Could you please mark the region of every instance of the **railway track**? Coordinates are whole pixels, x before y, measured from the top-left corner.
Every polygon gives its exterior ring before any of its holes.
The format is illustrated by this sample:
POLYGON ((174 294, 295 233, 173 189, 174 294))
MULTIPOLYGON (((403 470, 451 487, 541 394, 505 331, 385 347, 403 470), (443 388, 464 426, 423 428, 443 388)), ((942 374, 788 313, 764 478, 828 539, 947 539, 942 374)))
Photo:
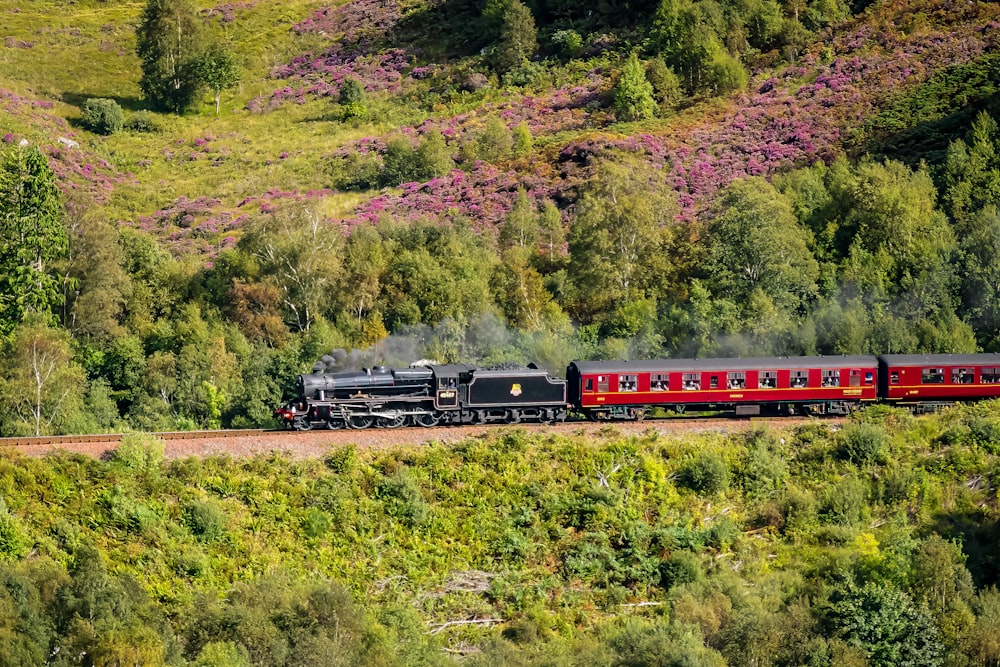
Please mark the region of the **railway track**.
MULTIPOLYGON (((305 458, 324 455, 330 447, 353 445, 367 449, 380 449, 404 446, 418 446, 433 442, 454 442, 498 431, 516 429, 532 433, 557 433, 567 435, 591 435, 602 438, 619 434, 640 435, 653 431, 666 435, 702 432, 736 432, 757 425, 779 428, 790 428, 806 423, 820 422, 832 425, 843 423, 843 418, 770 417, 736 418, 684 418, 650 419, 640 422, 605 422, 571 421, 550 425, 523 423, 515 426, 493 425, 475 425, 428 427, 407 427, 392 429, 285 431, 257 429, 161 432, 150 434, 164 441, 166 458, 201 457, 217 455, 248 456, 275 451, 287 453, 294 457, 305 458)), ((104 456, 119 445, 124 434, 90 434, 82 435, 0 438, 0 450, 15 451, 31 456, 41 456, 60 449, 98 457, 104 456)))
MULTIPOLYGON (((0 447, 56 446, 66 444, 91 443, 114 444, 120 443, 124 435, 120 433, 101 434, 50 436, 16 437, 0 437, 0 447)), ((155 432, 148 434, 165 441, 250 437, 268 433, 282 433, 282 431, 270 431, 263 429, 239 429, 235 430, 178 431, 166 432, 155 432)))

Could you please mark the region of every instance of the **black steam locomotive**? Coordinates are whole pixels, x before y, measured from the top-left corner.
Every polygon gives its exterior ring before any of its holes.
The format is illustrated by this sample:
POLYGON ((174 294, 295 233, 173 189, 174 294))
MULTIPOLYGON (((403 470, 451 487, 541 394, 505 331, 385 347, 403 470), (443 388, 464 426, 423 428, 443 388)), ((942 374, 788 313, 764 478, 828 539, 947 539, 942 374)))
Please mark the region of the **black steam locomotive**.
POLYGON ((545 423, 565 420, 567 412, 567 386, 564 380, 552 377, 532 364, 524 368, 481 368, 476 366, 454 364, 391 368, 379 366, 359 371, 299 375, 296 382, 296 399, 277 409, 276 414, 286 427, 298 430, 382 427, 389 428, 413 425, 430 427, 441 424, 475 424, 498 423, 515 424, 526 420, 545 423))

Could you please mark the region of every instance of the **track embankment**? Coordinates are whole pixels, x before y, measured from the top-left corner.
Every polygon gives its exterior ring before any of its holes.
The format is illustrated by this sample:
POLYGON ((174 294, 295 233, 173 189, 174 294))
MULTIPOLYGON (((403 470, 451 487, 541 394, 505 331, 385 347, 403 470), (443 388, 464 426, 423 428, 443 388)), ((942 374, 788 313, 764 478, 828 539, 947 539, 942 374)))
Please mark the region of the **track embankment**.
MULTIPOLYGON (((714 432, 719 433, 737 432, 761 425, 776 428, 790 428, 806 423, 820 421, 814 418, 758 418, 748 419, 679 418, 626 422, 597 423, 591 422, 570 422, 549 425, 531 424, 485 426, 481 425, 449 427, 348 430, 317 430, 305 432, 254 430, 232 430, 152 433, 165 442, 165 458, 225 456, 241 457, 272 453, 282 453, 298 459, 321 457, 332 447, 351 445, 367 449, 384 449, 422 445, 434 442, 447 443, 478 437, 504 430, 522 430, 530 434, 594 435, 600 437, 613 437, 617 434, 643 434, 653 431, 667 436, 694 433, 714 432)), ((12 449, 29 456, 42 456, 58 449, 100 458, 105 457, 121 443, 122 434, 88 435, 17 438, 0 438, 0 449, 12 449)), ((843 418, 824 418, 821 423, 836 425, 843 423, 843 418)))

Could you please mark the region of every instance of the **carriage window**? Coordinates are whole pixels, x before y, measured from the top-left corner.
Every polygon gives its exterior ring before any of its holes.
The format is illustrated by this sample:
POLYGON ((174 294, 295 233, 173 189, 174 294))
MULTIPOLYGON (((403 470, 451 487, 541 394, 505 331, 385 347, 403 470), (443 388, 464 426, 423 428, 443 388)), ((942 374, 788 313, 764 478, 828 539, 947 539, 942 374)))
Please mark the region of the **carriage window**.
POLYGON ((683 390, 699 390, 701 387, 701 375, 697 373, 685 373, 683 376, 683 390))
POLYGON ((922 371, 922 377, 921 382, 924 384, 944 384, 944 372, 942 368, 924 368, 922 371))
POLYGON ((873 372, 870 372, 870 371, 865 373, 865 384, 868 385, 872 385, 873 383, 874 376, 873 372))
POLYGON ((745 389, 746 385, 746 372, 729 372, 727 375, 727 389, 745 389))
POLYGON ((594 382, 593 378, 588 378, 586 381, 585 387, 585 391, 589 392, 593 392, 594 388, 594 382))
POLYGON ((808 387, 808 370, 792 370, 790 376, 790 388, 804 388, 808 387))
POLYGON ((951 374, 952 384, 970 384, 974 382, 974 373, 972 368, 953 368, 951 374))
POLYGON ((861 370, 852 369, 850 372, 850 378, 849 385, 853 387, 860 386, 861 382, 861 370))
POLYGON ((992 367, 981 369, 981 382, 984 384, 995 384, 1000 383, 1000 368, 992 367))
POLYGON ((598 375, 598 392, 609 392, 609 376, 605 375, 598 375))
POLYGON ((719 383, 719 377, 715 375, 711 375, 713 376, 710 376, 710 389, 718 389, 719 383))
POLYGON ((653 374, 650 376, 651 390, 654 391, 669 391, 669 374, 653 374))
POLYGON ((840 387, 840 370, 822 370, 822 387, 840 387))
POLYGON ((894 384, 899 384, 899 372, 897 371, 892 371, 890 375, 890 383, 896 385, 894 384))
POLYGON ((760 373, 758 386, 761 388, 777 388, 777 371, 764 371, 760 373))
POLYGON ((618 390, 620 392, 633 392, 637 391, 637 375, 619 375, 618 390))

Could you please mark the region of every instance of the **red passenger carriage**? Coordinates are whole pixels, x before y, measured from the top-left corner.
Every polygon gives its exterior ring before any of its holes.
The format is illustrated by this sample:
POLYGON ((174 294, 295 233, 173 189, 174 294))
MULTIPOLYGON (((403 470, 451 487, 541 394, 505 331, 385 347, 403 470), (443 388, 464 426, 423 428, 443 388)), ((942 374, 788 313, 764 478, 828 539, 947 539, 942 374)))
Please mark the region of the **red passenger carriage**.
POLYGON ((570 364, 567 374, 570 402, 592 419, 635 419, 644 417, 650 408, 659 407, 682 412, 689 410, 733 410, 739 415, 770 413, 846 414, 863 402, 877 401, 877 359, 873 356, 831 356, 827 357, 791 357, 712 359, 677 359, 621 362, 617 361, 575 361, 570 364))
POLYGON ((942 404, 958 401, 974 400, 1000 397, 1000 354, 943 354, 939 355, 880 355, 879 360, 879 395, 883 400, 901 405, 910 405, 932 409, 942 404))

